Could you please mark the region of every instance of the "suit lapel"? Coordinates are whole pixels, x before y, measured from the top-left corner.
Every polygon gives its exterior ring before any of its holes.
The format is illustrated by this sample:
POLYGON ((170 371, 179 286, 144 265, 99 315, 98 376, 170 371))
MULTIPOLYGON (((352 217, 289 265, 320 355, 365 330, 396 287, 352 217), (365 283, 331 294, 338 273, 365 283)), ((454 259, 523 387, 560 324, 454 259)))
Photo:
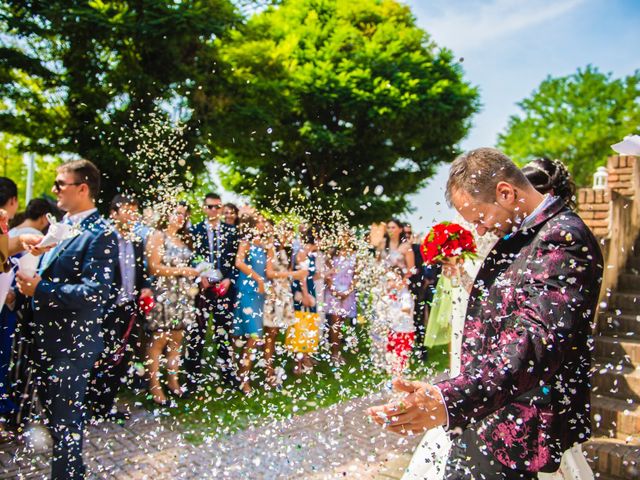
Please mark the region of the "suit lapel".
POLYGON ((85 219, 79 224, 80 232, 79 234, 62 242, 54 248, 54 252, 48 260, 47 258, 47 264, 41 269, 41 273, 44 273, 47 269, 51 267, 62 253, 74 242, 83 235, 88 225, 92 222, 96 221, 99 217, 98 213, 94 212, 85 219))

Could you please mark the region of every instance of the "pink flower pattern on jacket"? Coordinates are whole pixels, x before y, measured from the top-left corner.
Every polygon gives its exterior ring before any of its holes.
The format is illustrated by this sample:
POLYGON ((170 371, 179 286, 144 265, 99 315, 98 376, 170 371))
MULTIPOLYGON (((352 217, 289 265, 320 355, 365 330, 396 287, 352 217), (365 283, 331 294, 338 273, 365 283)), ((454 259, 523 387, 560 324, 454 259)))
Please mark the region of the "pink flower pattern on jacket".
POLYGON ((458 377, 437 384, 444 396, 449 418, 449 427, 475 427, 493 456, 501 463, 512 468, 534 472, 551 472, 557 470, 563 452, 577 442, 584 442, 590 437, 590 335, 602 281, 603 261, 597 241, 584 222, 555 198, 534 218, 521 226, 519 230, 497 242, 478 273, 469 300, 462 344, 462 371, 458 377))

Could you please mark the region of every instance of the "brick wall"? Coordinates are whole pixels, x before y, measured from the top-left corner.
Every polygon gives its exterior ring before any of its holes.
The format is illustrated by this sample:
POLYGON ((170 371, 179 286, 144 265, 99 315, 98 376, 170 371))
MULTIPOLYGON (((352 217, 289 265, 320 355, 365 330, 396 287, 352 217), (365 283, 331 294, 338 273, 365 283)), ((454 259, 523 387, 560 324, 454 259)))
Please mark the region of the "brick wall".
POLYGON ((605 261, 605 270, 601 300, 605 300, 616 287, 620 273, 624 271, 627 259, 633 250, 633 246, 640 233, 640 195, 635 195, 640 189, 640 164, 636 157, 626 156, 610 156, 607 163, 608 177, 607 189, 601 190, 595 190, 591 188, 582 188, 578 190, 577 195, 578 213, 600 241, 605 261))
POLYGON ((636 157, 626 156, 610 156, 607 163, 608 176, 608 188, 604 190, 595 190, 591 188, 580 188, 577 193, 578 213, 598 238, 607 238, 611 233, 612 201, 627 197, 629 204, 634 200, 635 190, 635 183, 638 179, 634 177, 636 169, 636 157))
POLYGON ((610 189, 619 193, 624 196, 634 197, 635 192, 633 186, 633 175, 635 168, 636 157, 628 156, 613 156, 608 159, 607 169, 609 173, 608 183, 610 189))
POLYGON ((578 212, 579 214, 597 237, 603 238, 609 234, 611 191, 607 190, 595 190, 591 188, 580 188, 577 193, 578 212))

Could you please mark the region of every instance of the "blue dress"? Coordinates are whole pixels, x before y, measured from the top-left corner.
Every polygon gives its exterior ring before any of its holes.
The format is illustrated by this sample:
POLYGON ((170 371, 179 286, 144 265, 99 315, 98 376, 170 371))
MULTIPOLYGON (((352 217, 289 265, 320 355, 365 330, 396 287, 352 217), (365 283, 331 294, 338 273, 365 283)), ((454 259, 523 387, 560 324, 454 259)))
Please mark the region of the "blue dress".
MULTIPOLYGON (((251 335, 261 337, 263 330, 263 316, 265 299, 265 295, 258 293, 258 284, 251 278, 242 272, 239 272, 236 283, 237 293, 237 300, 234 312, 233 335, 238 336, 251 335)), ((252 244, 245 259, 245 263, 251 267, 253 271, 265 279, 266 273, 267 253, 265 248, 257 246, 252 244)))
MULTIPOLYGON (((302 263, 307 265, 300 265, 294 259, 294 270, 299 270, 303 267, 308 270, 308 275, 306 279, 306 285, 309 294, 315 298, 316 298, 316 291, 314 278, 313 278, 316 272, 316 253, 310 253, 307 260, 302 263)), ((301 311, 306 310, 312 313, 317 313, 317 306, 309 307, 304 307, 301 301, 302 289, 300 281, 296 280, 292 283, 292 289, 294 296, 294 311, 301 311)))

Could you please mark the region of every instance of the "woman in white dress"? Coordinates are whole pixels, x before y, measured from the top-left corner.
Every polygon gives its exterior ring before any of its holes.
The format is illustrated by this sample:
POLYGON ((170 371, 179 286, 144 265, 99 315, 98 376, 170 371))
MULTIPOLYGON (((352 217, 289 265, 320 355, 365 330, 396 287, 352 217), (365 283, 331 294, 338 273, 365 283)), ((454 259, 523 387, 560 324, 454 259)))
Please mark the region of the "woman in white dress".
MULTIPOLYGON (((451 444, 449 436, 442 426, 437 428, 427 431, 414 453, 411 462, 404 475, 402 480, 438 480, 443 478, 451 444)), ((462 336, 469 293, 464 286, 465 282, 455 282, 451 292, 453 299, 450 357, 450 370, 444 374, 451 377, 457 376, 460 372, 462 336)), ((475 233, 475 229, 460 218, 456 222, 473 232, 478 249, 478 256, 476 260, 466 260, 460 268, 460 275, 473 279, 477 273, 483 260, 497 240, 495 236, 487 235, 480 237, 475 233)), ((456 275, 454 267, 444 265, 442 274, 451 276, 456 275)))
MULTIPOLYGON (((293 270, 291 254, 288 245, 291 239, 286 225, 278 225, 272 244, 267 250, 266 276, 269 281, 267 284, 263 320, 265 334, 264 355, 266 382, 270 387, 276 387, 280 382, 273 365, 273 359, 276 348, 276 338, 280 331, 286 329, 294 323, 294 302, 291 284, 293 280, 303 281, 308 275, 308 271, 303 269, 293 270)), ((305 288, 302 294, 307 296, 305 305, 311 305, 312 300, 305 288)))

